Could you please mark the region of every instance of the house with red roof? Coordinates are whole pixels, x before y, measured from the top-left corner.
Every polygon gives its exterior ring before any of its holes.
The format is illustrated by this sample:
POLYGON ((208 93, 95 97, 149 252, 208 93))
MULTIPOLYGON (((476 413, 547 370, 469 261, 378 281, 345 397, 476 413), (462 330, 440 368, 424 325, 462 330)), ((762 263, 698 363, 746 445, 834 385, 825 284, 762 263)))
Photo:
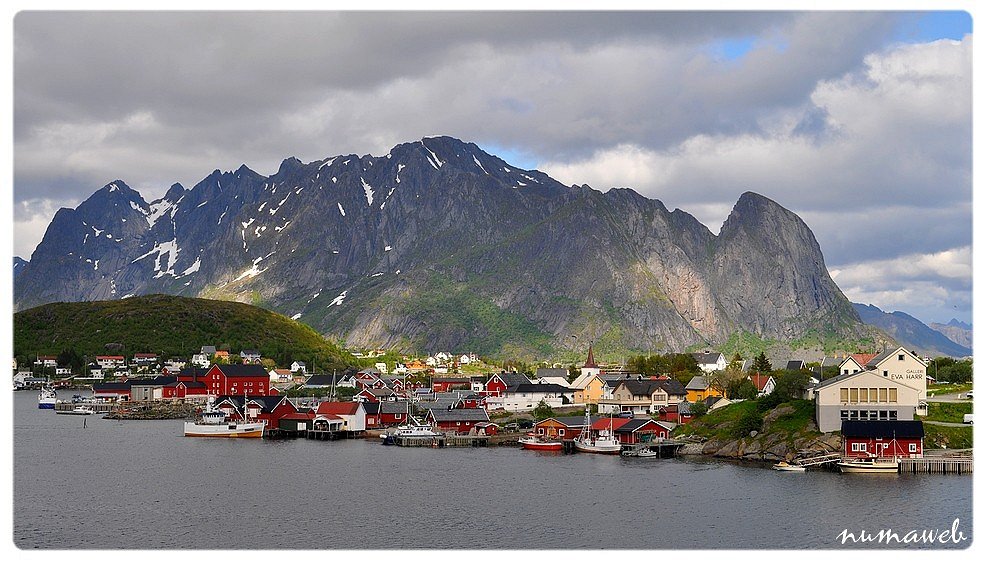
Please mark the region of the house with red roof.
POLYGON ((755 373, 748 376, 748 379, 753 382, 758 391, 758 397, 768 395, 774 391, 775 387, 775 382, 773 377, 771 376, 759 373, 755 373))
POLYGON ((333 415, 339 417, 343 422, 342 430, 357 432, 366 430, 367 426, 366 418, 367 414, 364 405, 360 402, 353 401, 349 402, 340 402, 326 401, 319 404, 316 410, 316 416, 322 416, 333 415))

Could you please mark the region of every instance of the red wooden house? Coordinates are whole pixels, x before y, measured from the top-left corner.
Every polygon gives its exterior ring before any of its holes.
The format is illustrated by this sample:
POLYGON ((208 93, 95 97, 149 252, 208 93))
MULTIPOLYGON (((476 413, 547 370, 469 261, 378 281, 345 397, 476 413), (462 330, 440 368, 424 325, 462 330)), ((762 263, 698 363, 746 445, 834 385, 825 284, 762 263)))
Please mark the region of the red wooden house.
MULTIPOLYGON (((380 426, 390 426, 404 424, 408 423, 407 408, 407 401, 387 401, 379 403, 378 422, 380 426)), ((408 409, 411 414, 413 409, 411 404, 408 409)))
POLYGON ((366 412, 366 429, 380 428, 380 417, 379 419, 381 403, 377 402, 369 402, 367 401, 362 403, 366 412))
POLYGON ((353 396, 353 400, 358 401, 374 402, 393 401, 396 399, 396 394, 390 389, 386 387, 376 388, 366 387, 353 396))
MULTIPOLYGON (((286 415, 299 412, 296 406, 285 396, 255 396, 250 395, 247 399, 248 417, 251 422, 257 420, 266 423, 268 427, 278 427, 280 418, 286 415)), ((217 400, 215 406, 225 412, 230 419, 242 420, 237 412, 242 411, 244 396, 232 395, 223 397, 217 400)))
POLYGON ((252 364, 215 364, 208 370, 204 380, 207 386, 207 393, 211 395, 225 396, 230 395, 237 395, 262 396, 269 395, 269 375, 263 366, 252 364))
POLYGON ((671 432, 669 428, 662 422, 650 419, 633 418, 615 428, 614 433, 622 444, 636 444, 642 442, 649 442, 658 439, 668 438, 671 432))
POLYGON ((131 383, 128 381, 114 382, 94 383, 92 386, 92 397, 97 398, 102 398, 129 399, 131 395, 131 383))
POLYGON ((687 401, 680 401, 679 403, 659 408, 658 413, 658 420, 680 424, 685 424, 691 420, 692 416, 690 408, 690 403, 687 401))
POLYGON ((565 416, 545 419, 536 423, 533 427, 532 432, 541 437, 549 439, 572 439, 579 435, 585 428, 585 418, 582 416, 565 416))
POLYGON ((486 410, 478 408, 472 409, 443 409, 435 408, 428 411, 425 418, 436 425, 440 431, 453 432, 465 434, 476 428, 477 423, 489 423, 490 421, 486 410))
POLYGON ((531 383, 528 377, 523 374, 502 372, 491 375, 485 385, 484 394, 489 396, 500 397, 508 388, 531 383))
POLYGON ((469 390, 471 386, 469 378, 454 378, 442 377, 438 378, 434 377, 432 380, 432 387, 434 393, 447 392, 452 391, 456 389, 469 390))
POLYGON ((918 458, 923 456, 924 427, 920 420, 865 421, 853 420, 843 420, 841 430, 843 441, 843 457, 870 457, 901 458, 905 457, 918 458))

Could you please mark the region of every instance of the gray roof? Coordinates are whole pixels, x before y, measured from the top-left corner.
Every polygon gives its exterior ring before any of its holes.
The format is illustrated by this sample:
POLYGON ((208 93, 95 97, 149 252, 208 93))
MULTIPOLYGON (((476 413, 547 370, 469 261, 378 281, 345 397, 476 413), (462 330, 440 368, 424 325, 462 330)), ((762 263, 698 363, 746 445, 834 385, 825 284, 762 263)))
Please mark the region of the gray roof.
POLYGON ((699 353, 689 353, 695 359, 697 363, 702 364, 713 364, 717 363, 722 353, 716 352, 701 352, 699 353))
POLYGON ((708 388, 705 376, 693 376, 689 383, 685 386, 686 390, 704 390, 708 388))
POLYGON ((496 374, 506 385, 509 388, 523 384, 527 384, 531 382, 525 374, 504 372, 496 374))
POLYGON ((833 357, 823 357, 821 364, 821 368, 836 367, 840 366, 845 360, 845 358, 833 357))
POLYGON ((458 401, 456 398, 445 398, 432 401, 421 401, 417 403, 417 407, 421 410, 438 409, 448 409, 453 407, 458 401))
POLYGON ((429 411, 427 415, 438 422, 443 421, 482 421, 487 422, 490 420, 486 410, 482 408, 458 409, 442 409, 434 408, 429 411))
POLYGON ((509 385, 505 392, 510 393, 571 393, 573 390, 567 387, 551 383, 541 383, 537 384, 529 383, 525 383, 514 386, 509 385))
POLYGON ((584 416, 561 416, 559 417, 552 417, 551 419, 567 426, 574 427, 581 427, 585 425, 585 420, 584 416))
POLYGON ((642 380, 622 380, 617 386, 624 385, 627 390, 633 395, 642 395, 649 396, 658 389, 663 389, 668 395, 686 395, 686 389, 676 379, 662 380, 655 380, 646 379, 642 380))
POLYGON ((816 385, 813 389, 817 390, 833 384, 855 375, 857 375, 860 373, 847 373, 843 374, 840 374, 827 379, 816 385))
MULTIPOLYGON (((378 403, 380 404, 379 409, 380 413, 390 414, 405 413, 407 410, 407 401, 384 401, 378 403)), ((414 409, 410 404, 409 411, 412 413, 414 409)))
POLYGON ((878 354, 869 361, 864 367, 870 370, 875 369, 877 365, 898 350, 900 348, 893 348, 885 350, 878 354))
POLYGON ((215 346, 202 346, 201 349, 201 354, 206 354, 211 355, 215 354, 217 350, 215 346))
POLYGON ((566 378, 569 374, 568 370, 564 368, 538 368, 535 374, 537 378, 550 377, 561 377, 566 378))
POLYGON ((788 360, 785 370, 804 370, 804 361, 800 360, 788 360))

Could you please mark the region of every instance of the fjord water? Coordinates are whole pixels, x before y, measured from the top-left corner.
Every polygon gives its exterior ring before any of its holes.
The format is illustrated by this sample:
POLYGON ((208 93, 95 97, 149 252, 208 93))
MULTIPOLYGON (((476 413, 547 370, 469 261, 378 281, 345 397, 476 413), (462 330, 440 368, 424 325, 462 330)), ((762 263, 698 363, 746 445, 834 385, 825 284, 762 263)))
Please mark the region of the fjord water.
POLYGON ((968 547, 972 534, 972 477, 931 475, 844 475, 830 472, 784 473, 761 467, 706 460, 661 460, 529 452, 513 448, 438 449, 383 447, 374 440, 329 442, 315 441, 220 440, 183 438, 181 421, 112 421, 97 416, 67 416, 36 409, 36 392, 14 393, 14 544, 23 549, 216 549, 485 548, 516 549, 612 548, 673 549, 740 548, 843 548, 836 538, 841 531, 949 529, 957 517, 967 539, 956 546, 937 544, 929 547, 968 547))

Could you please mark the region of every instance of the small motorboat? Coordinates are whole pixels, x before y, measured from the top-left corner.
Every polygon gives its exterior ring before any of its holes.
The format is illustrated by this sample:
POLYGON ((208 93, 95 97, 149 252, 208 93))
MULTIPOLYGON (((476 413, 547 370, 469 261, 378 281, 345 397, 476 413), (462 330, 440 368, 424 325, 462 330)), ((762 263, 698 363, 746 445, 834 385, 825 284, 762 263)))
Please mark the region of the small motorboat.
POLYGON ((780 471, 801 472, 807 471, 804 466, 793 464, 783 461, 779 461, 772 466, 772 469, 780 471))
POLYGON ((561 441, 551 441, 540 439, 536 435, 530 434, 524 437, 518 439, 519 444, 520 443, 523 449, 545 451, 561 451, 563 445, 561 441))
POLYGON ((56 410, 56 414, 65 415, 91 415, 96 412, 90 407, 86 405, 79 405, 70 410, 56 410))

